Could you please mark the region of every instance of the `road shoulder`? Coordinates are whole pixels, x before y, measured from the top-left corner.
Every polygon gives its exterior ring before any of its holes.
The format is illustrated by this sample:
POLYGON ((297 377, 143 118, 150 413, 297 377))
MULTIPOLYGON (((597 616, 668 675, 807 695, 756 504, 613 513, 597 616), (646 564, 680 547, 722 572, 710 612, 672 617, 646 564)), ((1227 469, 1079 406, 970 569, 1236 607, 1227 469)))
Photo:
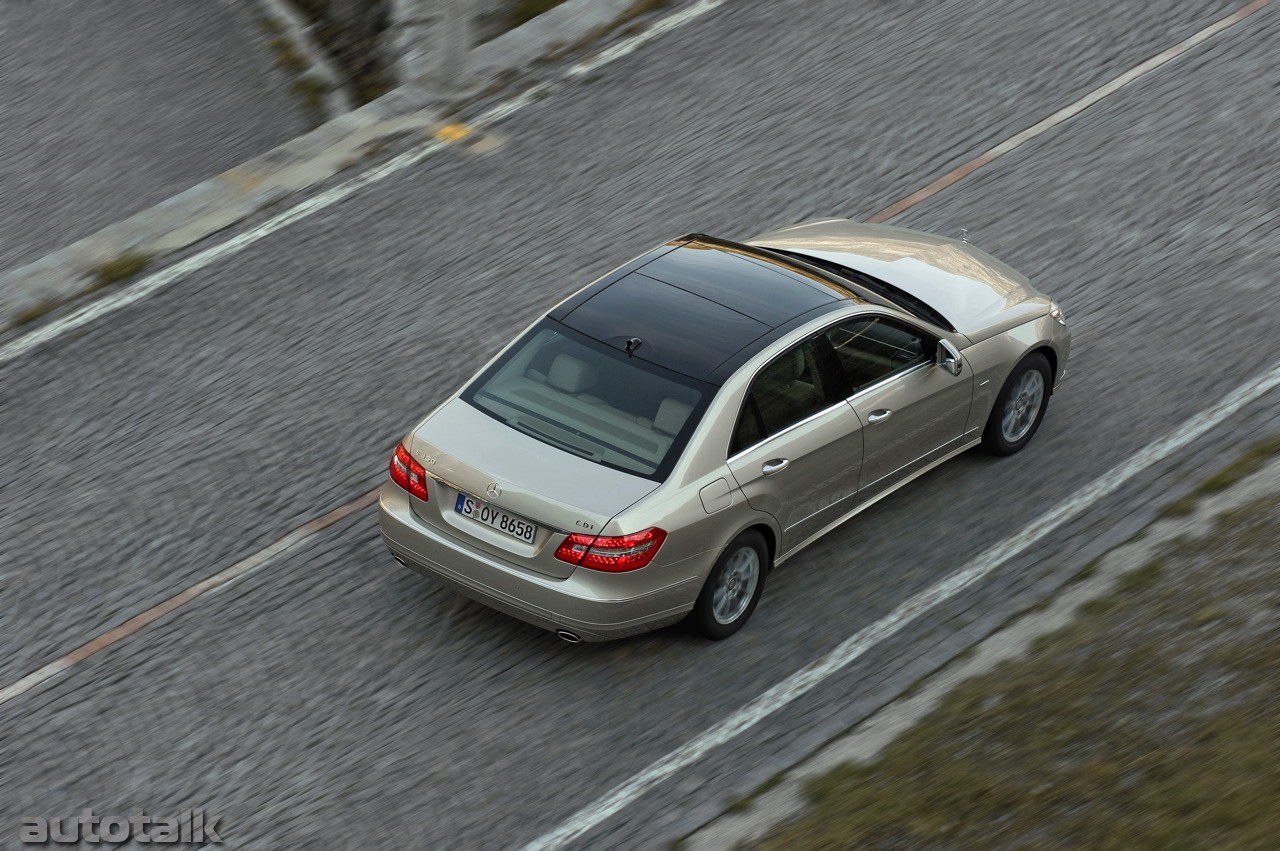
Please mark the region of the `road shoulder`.
POLYGON ((753 796, 730 804, 725 813, 678 843, 687 849, 816 846, 835 841, 864 845, 885 842, 965 844, 996 838, 1000 844, 1036 843, 1087 845, 1121 835, 1127 844, 1150 844, 1190 835, 1207 844, 1255 841, 1280 827, 1265 792, 1275 789, 1274 705, 1280 694, 1275 635, 1280 628, 1280 597, 1276 597, 1274 553, 1280 546, 1280 441, 1272 437, 1206 480, 1137 536, 1091 563, 1057 597, 990 636, 960 659, 795 767, 769 780, 753 796))

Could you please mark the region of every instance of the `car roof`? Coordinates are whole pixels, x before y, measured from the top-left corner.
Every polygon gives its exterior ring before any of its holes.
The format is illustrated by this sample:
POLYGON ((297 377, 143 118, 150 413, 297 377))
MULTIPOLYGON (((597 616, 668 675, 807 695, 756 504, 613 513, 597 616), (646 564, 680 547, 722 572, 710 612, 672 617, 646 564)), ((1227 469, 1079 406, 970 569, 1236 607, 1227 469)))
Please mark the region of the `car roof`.
POLYGON ((625 351, 629 340, 642 340, 631 349, 633 356, 702 381, 719 385, 751 356, 792 329, 826 312, 864 300, 843 282, 766 250, 695 234, 671 242, 628 263, 560 305, 550 314, 551 318, 598 341, 625 351))

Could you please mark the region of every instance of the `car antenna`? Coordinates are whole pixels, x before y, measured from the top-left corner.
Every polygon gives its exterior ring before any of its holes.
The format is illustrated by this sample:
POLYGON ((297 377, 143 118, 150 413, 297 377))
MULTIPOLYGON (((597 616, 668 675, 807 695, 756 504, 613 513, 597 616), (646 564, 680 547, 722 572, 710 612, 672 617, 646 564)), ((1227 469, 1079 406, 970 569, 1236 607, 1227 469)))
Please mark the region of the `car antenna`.
POLYGON ((970 241, 968 236, 969 234, 968 228, 962 228, 960 232, 960 241, 969 245, 970 241))
POLYGON ((624 351, 629 357, 633 355, 636 349, 638 349, 644 342, 641 338, 633 337, 628 339, 624 345, 624 351))

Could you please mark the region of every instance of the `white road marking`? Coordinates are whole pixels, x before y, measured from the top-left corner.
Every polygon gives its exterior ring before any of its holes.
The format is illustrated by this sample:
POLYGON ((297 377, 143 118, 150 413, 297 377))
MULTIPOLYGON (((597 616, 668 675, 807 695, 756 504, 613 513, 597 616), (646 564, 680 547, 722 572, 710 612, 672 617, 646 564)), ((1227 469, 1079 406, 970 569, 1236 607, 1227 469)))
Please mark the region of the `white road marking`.
MULTIPOLYGON (((146 276, 130 286, 92 301, 63 317, 51 321, 0 346, 0 366, 11 362, 36 348, 86 324, 144 299, 170 286, 193 272, 233 255, 290 225, 342 201, 362 190, 418 163, 448 146, 450 142, 434 140, 416 149, 406 152, 354 178, 311 197, 244 232, 146 276)), ((646 30, 622 40, 593 57, 568 69, 564 78, 579 77, 628 55, 655 38, 690 22, 721 5, 725 0, 700 0, 694 4, 656 21, 646 30)), ((538 94, 550 92, 553 87, 544 84, 497 105, 469 123, 472 129, 483 129, 503 120, 539 99, 538 94)))
MULTIPOLYGON (((526 851, 559 848, 591 831, 653 788, 799 698, 932 609, 970 587, 1158 461, 1184 447, 1280 384, 1280 366, 1245 384, 1162 439, 1151 444, 1018 533, 978 556, 955 574, 905 602, 886 617, 856 633, 820 659, 793 674, 711 728, 575 814, 561 826, 524 846, 526 851)), ((1129 83, 1184 54, 1268 5, 1272 0, 1256 0, 1126 72, 934 182, 871 217, 870 221, 884 221, 931 197, 986 164, 1072 118, 1129 83)))
MULTIPOLYGON (((1280 384, 1279 366, 1240 387, 1160 440, 1156 441, 1017 534, 969 562, 964 568, 923 593, 904 602, 889 615, 845 640, 827 655, 790 676, 724 720, 577 813, 562 826, 528 844, 525 849, 556 848, 585 834, 664 780, 791 703, 935 607, 969 587, 1155 463, 1181 449, 1280 384)), ((67 331, 148 296, 194 270, 239 251, 266 236, 420 161, 446 145, 434 141, 297 205, 248 232, 147 277, 125 290, 104 298, 0 348, 0 366, 67 331)), ((217 590, 264 566, 277 556, 374 501, 375 490, 291 532, 277 542, 138 615, 1 690, 0 705, 36 687, 105 648, 137 632, 203 594, 217 590)), ((543 84, 489 110, 470 124, 476 130, 501 120, 539 98, 551 86, 543 84)), ((569 75, 579 76, 626 55, 656 35, 652 28, 569 70, 569 75)), ((655 28, 676 19, 682 24, 722 4, 723 0, 704 0, 655 24, 655 28)), ((1257 0, 1207 29, 1209 37, 1269 4, 1272 0, 1257 0)), ((1164 53, 1172 58, 1195 46, 1179 50, 1187 41, 1164 53)), ((905 199, 904 209, 924 199, 917 193, 905 199)), ((662 33, 680 24, 667 24, 662 33)))
POLYGON ((1279 366, 1237 388, 1221 401, 1142 450, 1033 522, 1025 529, 977 556, 959 571, 904 603, 884 618, 857 632, 823 657, 790 676, 720 722, 583 809, 558 828, 524 846, 526 851, 558 848, 586 834, 657 785, 789 705, 934 608, 982 580, 1012 558, 1020 554, 1155 463, 1180 450, 1280 384, 1279 366))

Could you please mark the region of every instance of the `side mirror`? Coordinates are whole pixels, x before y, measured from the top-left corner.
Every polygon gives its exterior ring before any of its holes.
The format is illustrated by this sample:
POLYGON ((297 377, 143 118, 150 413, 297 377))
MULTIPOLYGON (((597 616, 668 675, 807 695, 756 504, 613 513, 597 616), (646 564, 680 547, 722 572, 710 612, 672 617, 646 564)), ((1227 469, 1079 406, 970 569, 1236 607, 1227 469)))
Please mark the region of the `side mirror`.
POLYGON ((959 376, 963 370, 963 361, 958 350, 946 340, 939 340, 935 358, 935 364, 955 376, 959 376))

